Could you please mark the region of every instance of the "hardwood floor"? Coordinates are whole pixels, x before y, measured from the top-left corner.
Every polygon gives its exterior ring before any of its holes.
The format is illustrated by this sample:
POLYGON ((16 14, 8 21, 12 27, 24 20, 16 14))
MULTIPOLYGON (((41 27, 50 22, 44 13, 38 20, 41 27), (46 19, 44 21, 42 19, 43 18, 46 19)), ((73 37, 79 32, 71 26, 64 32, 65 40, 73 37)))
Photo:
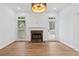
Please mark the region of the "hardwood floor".
POLYGON ((77 52, 70 48, 66 46, 59 42, 48 42, 38 43, 24 42, 14 42, 14 43, 0 50, 0 56, 79 56, 79 52, 77 52))

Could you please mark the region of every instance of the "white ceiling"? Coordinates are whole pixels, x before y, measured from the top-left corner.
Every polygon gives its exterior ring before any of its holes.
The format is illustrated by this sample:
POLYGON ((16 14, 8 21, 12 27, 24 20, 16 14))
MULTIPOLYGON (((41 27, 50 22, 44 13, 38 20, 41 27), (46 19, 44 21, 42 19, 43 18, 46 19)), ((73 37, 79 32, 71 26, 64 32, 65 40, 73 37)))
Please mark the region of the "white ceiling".
MULTIPOLYGON (((31 8, 31 3, 6 3, 5 5, 9 7, 16 12, 28 12, 32 11, 31 8), (18 9, 19 9, 19 10, 18 11, 18 9)), ((48 11, 47 9, 48 13, 50 11, 58 12, 62 10, 64 8, 70 4, 67 3, 47 3, 47 7, 48 11)))

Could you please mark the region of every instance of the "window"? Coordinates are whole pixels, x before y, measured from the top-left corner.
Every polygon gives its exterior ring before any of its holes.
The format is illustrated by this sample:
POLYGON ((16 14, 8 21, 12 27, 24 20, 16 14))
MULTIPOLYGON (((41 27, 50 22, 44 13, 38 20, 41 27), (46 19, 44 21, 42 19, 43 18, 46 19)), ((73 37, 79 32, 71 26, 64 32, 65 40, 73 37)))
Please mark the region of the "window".
POLYGON ((18 17, 18 19, 25 19, 25 17, 18 17))
POLYGON ((49 21, 49 33, 51 34, 55 34, 55 27, 56 19, 53 15, 52 17, 48 17, 49 21))
POLYGON ((55 30, 55 21, 49 21, 49 30, 55 30))
POLYGON ((24 30, 25 26, 25 20, 18 20, 18 30, 24 30))
POLYGON ((18 16, 18 30, 25 30, 25 17, 20 16, 19 18, 18 16))
POLYGON ((26 29, 25 24, 26 26, 25 22, 26 24, 25 19, 25 17, 18 17, 18 38, 20 39, 24 39, 26 36, 26 29))

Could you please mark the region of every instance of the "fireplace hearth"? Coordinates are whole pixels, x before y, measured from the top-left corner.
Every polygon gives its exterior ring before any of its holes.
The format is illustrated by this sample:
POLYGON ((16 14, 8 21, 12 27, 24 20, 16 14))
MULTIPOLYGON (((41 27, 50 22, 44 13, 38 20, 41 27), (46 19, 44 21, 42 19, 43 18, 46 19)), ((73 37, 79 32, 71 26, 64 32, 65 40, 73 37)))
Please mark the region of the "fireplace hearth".
POLYGON ((43 31, 41 30, 31 30, 31 42, 43 42, 43 31))

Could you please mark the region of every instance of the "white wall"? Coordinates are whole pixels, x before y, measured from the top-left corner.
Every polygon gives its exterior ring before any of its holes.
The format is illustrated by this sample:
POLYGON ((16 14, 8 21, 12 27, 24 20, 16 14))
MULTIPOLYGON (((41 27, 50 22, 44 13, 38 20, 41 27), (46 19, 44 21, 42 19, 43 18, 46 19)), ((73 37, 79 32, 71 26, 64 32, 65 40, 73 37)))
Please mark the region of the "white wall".
MULTIPOLYGON (((64 43, 72 48, 77 49, 77 32, 76 34, 77 30, 77 29, 76 25, 77 27, 76 15, 79 11, 79 4, 74 4, 71 6, 69 6, 63 9, 59 14, 59 21, 60 19, 59 26, 59 37, 60 41, 64 43)), ((79 36, 79 35, 78 34, 78 36, 79 36)))
MULTIPOLYGON (((57 17, 57 13, 55 12, 48 12, 40 13, 28 12, 24 13, 20 12, 22 13, 17 13, 17 18, 16 18, 17 20, 18 16, 25 16, 26 18, 26 39, 24 40, 30 41, 29 36, 30 35, 29 32, 29 27, 44 27, 45 31, 45 36, 44 41, 49 41, 50 39, 48 39, 48 30, 49 26, 48 21, 49 21, 48 17, 52 16, 53 18, 53 16, 57 17)), ((51 38, 53 40, 52 36, 51 38)), ((49 35, 50 35, 50 34, 49 33, 49 35)))
POLYGON ((2 4, 0 4, 0 49, 3 48, 16 40, 16 24, 15 15, 13 11, 7 7, 2 4))

